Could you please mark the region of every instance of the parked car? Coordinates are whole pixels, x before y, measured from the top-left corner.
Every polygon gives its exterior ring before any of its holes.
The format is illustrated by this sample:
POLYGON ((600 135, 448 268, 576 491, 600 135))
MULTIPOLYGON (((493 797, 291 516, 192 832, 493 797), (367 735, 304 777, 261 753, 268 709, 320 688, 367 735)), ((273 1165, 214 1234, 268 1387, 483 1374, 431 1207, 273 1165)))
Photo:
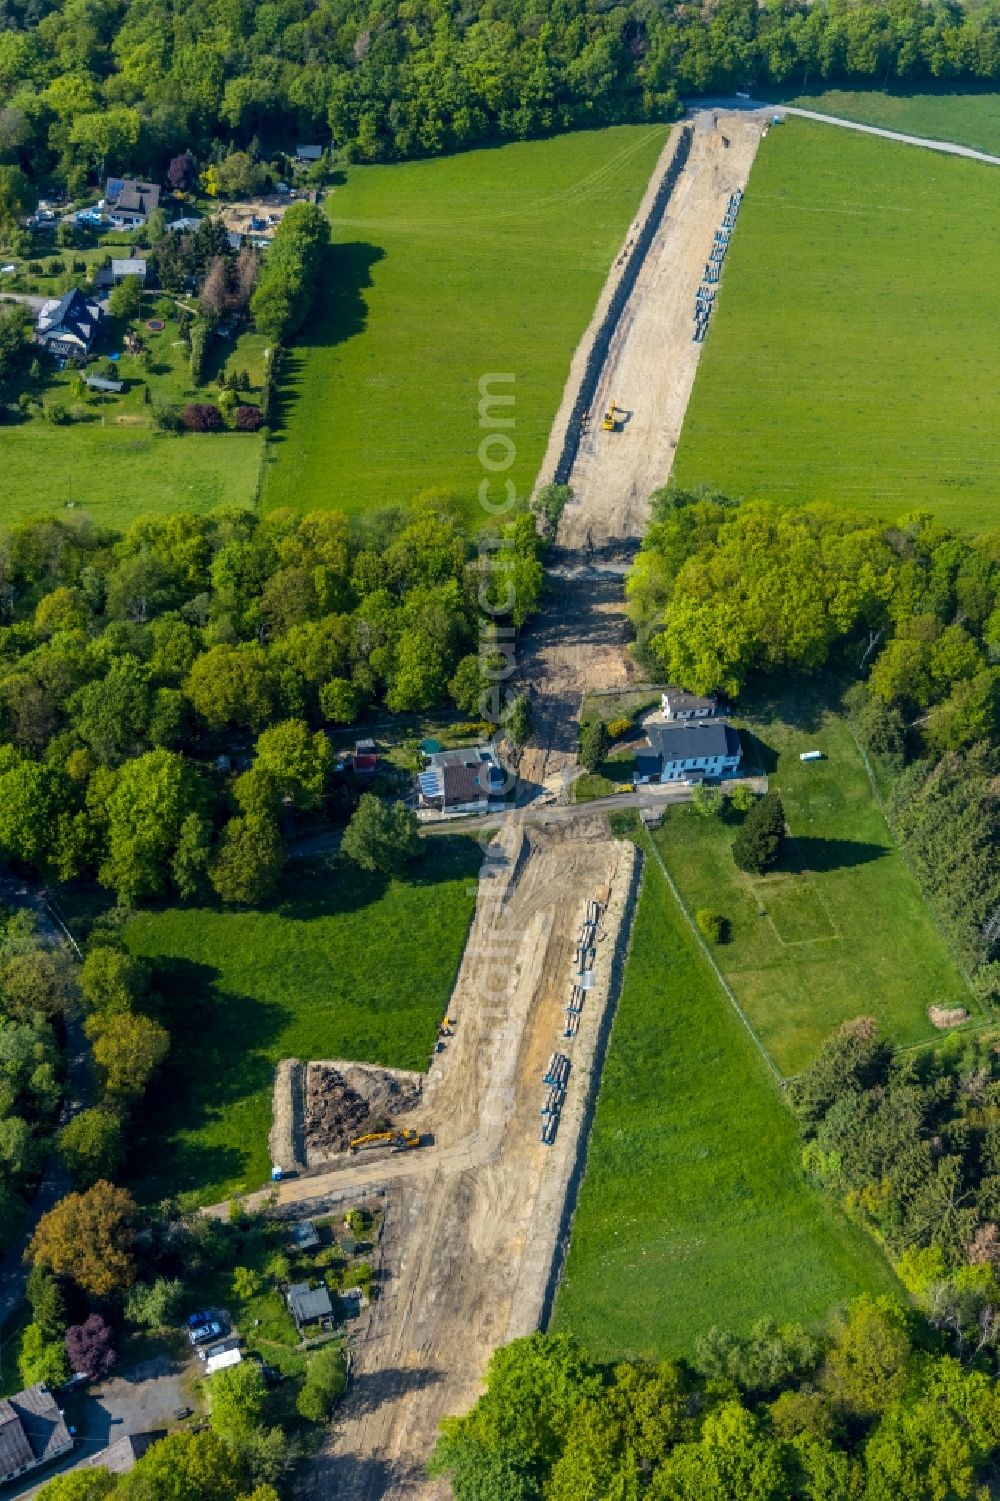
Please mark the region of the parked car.
POLYGON ((223 1336, 225 1332, 221 1323, 213 1319, 210 1323, 200 1325, 188 1331, 188 1335, 191 1345, 196 1348, 212 1342, 223 1336))
POLYGON ((208 1324, 213 1320, 214 1316, 210 1311, 199 1311, 189 1315, 186 1320, 186 1325, 190 1330, 204 1324, 208 1324))

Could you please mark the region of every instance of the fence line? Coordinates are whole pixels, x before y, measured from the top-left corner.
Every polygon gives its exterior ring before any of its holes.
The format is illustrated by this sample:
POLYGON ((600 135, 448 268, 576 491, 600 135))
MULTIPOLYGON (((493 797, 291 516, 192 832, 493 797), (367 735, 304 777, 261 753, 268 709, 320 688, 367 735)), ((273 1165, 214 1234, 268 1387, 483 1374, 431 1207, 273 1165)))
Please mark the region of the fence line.
POLYGON ((742 1023, 773 1077, 782 1090, 788 1081, 781 1073, 737 999, 687 907, 651 835, 644 828, 645 840, 704 955, 707 959, 732 1007, 742 1023))
MULTIPOLYGON (((922 900, 959 971, 981 1016, 986 1020, 991 1020, 991 1014, 985 1004, 976 994, 969 972, 959 955, 955 944, 945 929, 935 906, 927 894, 901 837, 897 834, 882 796, 869 758, 856 732, 855 726, 849 717, 844 717, 848 729, 866 771, 874 798, 903 861, 907 869, 917 886, 922 900)), ((915 1046, 927 1046, 926 1042, 915 1046)))

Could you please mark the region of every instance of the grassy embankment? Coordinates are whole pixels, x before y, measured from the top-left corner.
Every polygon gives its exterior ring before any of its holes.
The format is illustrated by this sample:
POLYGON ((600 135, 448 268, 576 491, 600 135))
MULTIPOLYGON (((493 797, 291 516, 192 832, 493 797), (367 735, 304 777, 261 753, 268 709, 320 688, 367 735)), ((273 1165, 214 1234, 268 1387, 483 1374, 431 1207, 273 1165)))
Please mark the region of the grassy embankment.
POLYGON ((889 1290, 895 1282, 879 1251, 801 1177, 796 1126, 768 1069, 730 1006, 653 858, 647 857, 629 959, 601 1087, 567 1263, 552 1327, 576 1333, 599 1359, 690 1353, 695 1339, 713 1325, 742 1331, 764 1313, 781 1320, 822 1321, 831 1305, 864 1289, 889 1290))
POLYGON ((470 839, 459 837, 430 840, 411 879, 385 883, 336 860, 317 867, 292 866, 274 902, 264 911, 235 912, 213 907, 177 907, 137 914, 124 933, 131 950, 153 960, 173 1046, 167 1063, 144 1102, 140 1118, 145 1128, 132 1143, 130 1170, 135 1192, 148 1203, 173 1194, 190 1203, 208 1203, 262 1184, 268 1176, 272 1070, 281 1057, 344 1058, 409 1069, 425 1069, 458 966, 474 904, 477 847, 470 839))
POLYGON ((724 273, 719 306, 708 335, 677 455, 675 478, 685 486, 709 482, 736 496, 797 502, 816 498, 892 517, 923 506, 960 530, 994 525, 1000 456, 994 437, 1000 415, 1000 353, 994 331, 1000 316, 1000 169, 807 122, 791 120, 770 132, 757 158, 724 273))
POLYGON ((514 407, 494 409, 500 417, 513 416, 514 467, 494 478, 493 499, 502 499, 507 477, 525 495, 535 479, 568 372, 571 355, 589 321, 611 262, 621 245, 666 137, 666 127, 616 127, 392 166, 353 166, 327 199, 334 239, 327 295, 293 355, 285 398, 286 427, 269 450, 263 495, 268 506, 363 508, 406 503, 423 488, 444 488, 460 492, 475 523, 487 518, 476 501, 479 483, 489 476, 476 452, 483 437, 478 410, 480 377, 493 373, 512 373, 515 382, 493 388, 516 398, 514 407))

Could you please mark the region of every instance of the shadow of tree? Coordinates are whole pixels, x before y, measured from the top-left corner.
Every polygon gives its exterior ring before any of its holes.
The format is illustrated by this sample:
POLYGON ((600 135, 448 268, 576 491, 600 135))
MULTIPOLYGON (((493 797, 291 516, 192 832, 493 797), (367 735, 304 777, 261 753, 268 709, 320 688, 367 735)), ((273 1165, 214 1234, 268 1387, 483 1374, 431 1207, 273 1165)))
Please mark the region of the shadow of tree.
POLYGON ((789 873, 819 872, 856 867, 883 858, 891 853, 890 847, 868 842, 805 835, 792 838, 786 841, 775 871, 789 873))

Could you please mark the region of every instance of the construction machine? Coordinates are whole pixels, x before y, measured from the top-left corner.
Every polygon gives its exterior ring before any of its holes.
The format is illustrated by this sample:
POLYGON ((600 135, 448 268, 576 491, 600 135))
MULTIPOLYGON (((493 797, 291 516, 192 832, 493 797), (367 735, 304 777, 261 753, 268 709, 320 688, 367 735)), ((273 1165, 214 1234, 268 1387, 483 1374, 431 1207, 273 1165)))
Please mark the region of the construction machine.
POLYGON ((602 421, 602 430, 613 432, 619 431, 621 424, 620 419, 625 417, 625 410, 619 407, 612 399, 602 421))
POLYGON ((349 1148, 352 1153, 372 1148, 386 1146, 398 1151, 416 1148, 421 1145, 421 1135, 410 1128, 400 1130, 394 1129, 385 1131, 363 1134, 352 1139, 349 1144, 349 1148))

